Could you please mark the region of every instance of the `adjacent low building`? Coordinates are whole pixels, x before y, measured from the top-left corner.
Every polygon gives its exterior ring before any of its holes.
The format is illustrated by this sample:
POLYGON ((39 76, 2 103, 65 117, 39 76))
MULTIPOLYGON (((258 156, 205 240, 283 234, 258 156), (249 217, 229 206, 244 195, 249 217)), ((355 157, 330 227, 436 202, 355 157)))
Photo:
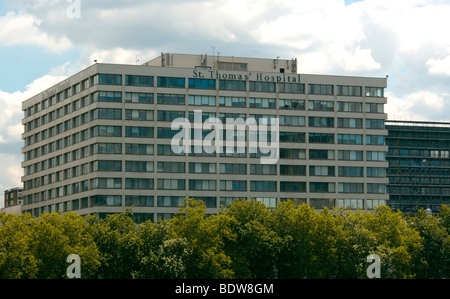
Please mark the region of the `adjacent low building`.
POLYGON ((299 74, 297 60, 265 59, 165 53, 144 65, 95 64, 23 102, 24 147, 23 210, 35 216, 52 211, 76 211, 81 214, 97 213, 101 216, 122 211, 132 205, 136 221, 171 217, 185 196, 204 200, 209 213, 214 213, 237 198, 254 199, 273 207, 283 200, 291 199, 298 203, 307 203, 316 208, 343 206, 368 210, 387 202, 386 151, 385 139, 388 133, 385 127, 386 114, 384 114, 386 78, 299 74), (224 132, 214 135, 212 124, 237 124, 240 119, 245 127, 234 126, 234 136, 221 145, 210 140, 210 136, 228 136, 224 132), (180 151, 173 145, 176 138, 182 146, 180 151), (270 151, 260 146, 262 141, 271 146, 270 151), (182 132, 180 121, 190 128, 182 132))
POLYGON ((21 214, 22 212, 22 208, 23 200, 22 193, 23 189, 18 187, 10 189, 4 191, 4 206, 1 210, 0 208, 0 213, 5 212, 3 213, 8 213, 21 214))

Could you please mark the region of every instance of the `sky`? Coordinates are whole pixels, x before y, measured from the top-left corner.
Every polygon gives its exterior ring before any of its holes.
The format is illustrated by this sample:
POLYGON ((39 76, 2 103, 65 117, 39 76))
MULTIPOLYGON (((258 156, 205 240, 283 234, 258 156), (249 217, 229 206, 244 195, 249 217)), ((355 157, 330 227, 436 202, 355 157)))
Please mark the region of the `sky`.
POLYGON ((0 159, 2 167, 0 174, 0 200, 5 189, 21 186, 23 134, 21 102, 87 67, 94 62, 137 64, 156 58, 162 52, 201 54, 266 58, 298 59, 299 73, 388 77, 388 86, 385 92, 388 100, 385 110, 391 120, 417 120, 450 121, 450 0, 207 0, 0 0, 0 111, 0 159))

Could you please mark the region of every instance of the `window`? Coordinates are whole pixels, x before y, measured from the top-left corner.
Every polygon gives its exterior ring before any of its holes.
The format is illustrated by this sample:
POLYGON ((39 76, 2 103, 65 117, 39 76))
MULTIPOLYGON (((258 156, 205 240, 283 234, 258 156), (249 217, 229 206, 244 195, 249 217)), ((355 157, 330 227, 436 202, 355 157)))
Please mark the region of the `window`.
POLYGON ((306 183, 304 182, 290 182, 280 181, 280 192, 306 192, 306 183))
POLYGON ((363 167, 357 167, 343 166, 339 166, 338 169, 338 175, 341 177, 362 177, 364 176, 363 171, 363 167))
POLYGON ((122 179, 120 178, 96 178, 90 180, 91 185, 91 189, 121 189, 122 187, 122 179))
POLYGON ((369 145, 384 145, 385 143, 385 136, 375 135, 366 135, 366 144, 369 145))
POLYGON ((193 95, 189 95, 188 98, 188 103, 189 105, 208 106, 216 106, 216 97, 214 96, 209 96, 193 95))
POLYGON ((366 119, 366 129, 384 129, 385 127, 385 121, 381 119, 366 119))
POLYGON ((323 199, 311 198, 310 201, 310 206, 316 209, 324 209, 325 207, 328 208, 333 208, 334 206, 334 199, 323 199))
POLYGON ((335 154, 334 150, 324 150, 310 149, 309 152, 309 159, 318 160, 334 160, 335 158, 335 154))
POLYGON ((338 102, 338 111, 341 112, 362 112, 362 103, 358 102, 338 102))
POLYGON ((249 90, 255 92, 275 92, 275 83, 271 82, 264 82, 254 81, 250 81, 249 84, 249 90))
POLYGON ((220 166, 220 173, 223 174, 247 174, 247 166, 246 164, 226 163, 221 163, 220 166))
POLYGON ((154 96, 153 93, 144 93, 130 92, 126 92, 125 95, 125 102, 130 103, 138 103, 149 104, 153 104, 154 100, 154 96))
POLYGON ((92 103, 101 102, 122 102, 122 94, 121 92, 111 91, 100 91, 92 94, 92 103))
POLYGON ((157 77, 157 85, 158 87, 177 88, 185 88, 185 78, 173 77, 157 77))
POLYGON ((277 173, 277 165, 263 164, 250 164, 250 174, 263 175, 276 175, 277 173))
POLYGON ((139 206, 146 207, 150 206, 153 207, 154 205, 154 197, 152 196, 132 195, 126 195, 125 198, 125 205, 128 206, 139 206))
POLYGON ((125 112, 125 119, 128 120, 145 120, 150 121, 154 120, 154 114, 153 110, 138 110, 126 109, 125 112))
POLYGON ((190 179, 189 182, 189 190, 216 190, 216 180, 202 180, 190 179))
POLYGON ((277 202, 277 198, 273 197, 256 197, 255 199, 256 201, 264 203, 266 206, 271 208, 276 207, 277 202))
POLYGON ((367 193, 375 193, 384 194, 386 191, 386 185, 384 184, 371 183, 367 183, 367 193))
POLYGON ((189 173, 216 173, 216 164, 214 163, 203 163, 197 162, 199 163, 190 162, 189 165, 189 173))
POLYGON ((338 199, 337 204, 337 206, 342 207, 343 207, 346 209, 353 209, 351 210, 363 209, 364 207, 364 200, 362 199, 338 199))
POLYGON ((343 150, 339 150, 338 153, 338 158, 339 160, 358 161, 362 161, 363 159, 363 151, 359 151, 343 150))
POLYGON ((184 201, 184 197, 182 196, 158 196, 157 199, 157 205, 160 207, 177 207, 181 205, 184 201))
POLYGON ((290 126, 305 126, 305 117, 303 116, 287 116, 281 115, 283 116, 279 116, 279 125, 290 126))
POLYGON ((334 102, 330 101, 311 100, 309 100, 308 103, 308 108, 309 110, 324 111, 334 111, 334 102))
MULTIPOLYGON (((280 165, 280 175, 286 175, 305 176, 306 174, 306 166, 302 165, 280 165)), ((270 166, 272 165, 261 165, 264 166, 270 166)), ((274 165, 273 166, 277 166, 275 165, 274 165)), ((275 170, 276 172, 276 167, 275 170)))
POLYGON ((295 132, 279 132, 279 141, 282 142, 300 143, 304 143, 305 141, 305 133, 295 132))
POLYGON ((309 175, 312 176, 335 176, 335 166, 316 166, 312 165, 310 166, 309 167, 309 175))
POLYGON ((165 173, 185 173, 185 163, 183 162, 158 162, 157 167, 158 165, 158 172, 165 173))
POLYGON ((383 205, 386 205, 386 201, 384 200, 377 200, 367 199, 367 209, 372 210, 376 207, 383 205))
POLYGON ((314 127, 334 127, 334 118, 330 117, 311 117, 311 115, 308 119, 309 122, 309 126, 314 127))
POLYGON ((296 110, 305 110, 305 100, 296 100, 280 99, 279 102, 279 109, 296 110))
POLYGON ((154 166, 153 161, 125 161, 125 171, 128 172, 153 172, 154 170, 154 166))
POLYGON ((346 96, 362 96, 362 87, 360 86, 346 86, 338 85, 337 88, 337 95, 346 96))
POLYGON ((173 156, 184 155, 184 153, 178 154, 173 151, 170 144, 158 144, 157 147, 157 155, 166 156, 173 156))
POLYGON ((363 139, 362 135, 356 134, 338 134, 338 144, 362 144, 362 139, 363 139))
POLYGON ((247 191, 247 181, 243 180, 221 180, 220 183, 220 190, 223 191, 247 191))
POLYGON ((383 113, 384 111, 384 104, 376 103, 366 103, 365 106, 366 107, 365 112, 372 113, 383 113))
POLYGON ((383 97, 384 95, 384 89, 379 87, 365 87, 365 96, 368 97, 383 97))
POLYGON ((335 142, 334 139, 334 134, 324 133, 309 133, 309 143, 321 143, 332 144, 335 142))
POLYGON ((144 189, 149 190, 154 189, 154 179, 144 178, 125 178, 125 189, 144 189))
POLYGON ((154 77, 153 76, 149 76, 129 75, 125 75, 125 85, 138 86, 153 86, 154 77))
POLYGON ((122 204, 122 197, 119 195, 99 195, 95 196, 91 196, 91 205, 92 207, 99 206, 121 206, 122 204))
POLYGON ((369 161, 385 161, 386 159, 386 154, 385 152, 373 151, 367 151, 366 154, 366 160, 369 161))
POLYGON ((385 177, 386 175, 386 168, 382 167, 367 167, 366 169, 366 173, 367 177, 385 177))
POLYGON ((334 86, 332 85, 314 84, 309 84, 308 86, 308 90, 309 94, 329 95, 333 95, 334 94, 333 89, 334 86))
POLYGON ((334 183, 320 182, 310 182, 310 192, 319 193, 334 193, 335 191, 335 185, 334 183))
POLYGON ((246 106, 246 98, 244 97, 221 97, 223 96, 219 97, 219 106, 224 107, 240 107, 245 108, 246 106))
POLYGON ((362 193, 364 192, 364 188, 363 183, 338 183, 339 192, 342 193, 362 193))
POLYGON ((275 181, 250 181, 250 191, 272 192, 276 192, 277 190, 277 182, 275 181))
POLYGON ((279 92, 281 93, 285 93, 304 94, 305 92, 305 84, 297 83, 280 83, 278 84, 279 88, 279 92))
POLYGON ((122 118, 122 110, 120 109, 114 109, 102 108, 98 108, 100 109, 96 109, 92 110, 92 119, 117 119, 121 120, 122 118))
POLYGON ((249 98, 249 107, 252 108, 262 108, 275 109, 276 107, 276 101, 275 99, 263 98, 249 98))
POLYGON ((158 104, 171 105, 184 105, 185 103, 185 95, 177 94, 158 94, 157 96, 157 100, 158 104))
POLYGON ((129 126, 125 127, 125 137, 138 137, 153 138, 154 136, 154 128, 152 127, 127 127, 129 126))
POLYGON ((246 91, 246 81, 230 80, 219 80, 219 89, 222 90, 229 90, 242 91, 246 91))
POLYGON ((125 144, 125 152, 126 154, 141 155, 153 155, 154 153, 154 148, 153 144, 125 144))
POLYGON ((158 179, 157 182, 158 186, 157 186, 159 190, 185 190, 186 188, 184 179, 158 179))
POLYGON ((118 160, 100 160, 92 162, 91 163, 91 171, 122 171, 122 161, 118 160))
POLYGON ((189 78, 188 83, 189 88, 200 89, 216 89, 216 80, 212 79, 197 79, 189 78))
POLYGON ((170 122, 178 118, 184 118, 185 116, 185 112, 183 111, 170 111, 158 110, 157 113, 158 119, 156 120, 161 121, 170 121, 170 122))
POLYGON ((120 74, 99 74, 95 76, 94 77, 94 84, 91 85, 94 85, 98 84, 111 85, 122 85, 122 75, 120 74))
POLYGON ((122 127, 120 126, 96 126, 92 128, 91 129, 91 136, 95 137, 99 136, 108 137, 121 137, 122 135, 122 127))
POLYGON ((305 159, 306 157, 306 153, 305 149, 294 149, 280 148, 280 159, 305 159))
POLYGON ((338 128, 362 128, 362 119, 360 118, 338 118, 338 128))
POLYGON ((181 130, 173 130, 170 128, 157 128, 157 138, 172 138, 181 130))

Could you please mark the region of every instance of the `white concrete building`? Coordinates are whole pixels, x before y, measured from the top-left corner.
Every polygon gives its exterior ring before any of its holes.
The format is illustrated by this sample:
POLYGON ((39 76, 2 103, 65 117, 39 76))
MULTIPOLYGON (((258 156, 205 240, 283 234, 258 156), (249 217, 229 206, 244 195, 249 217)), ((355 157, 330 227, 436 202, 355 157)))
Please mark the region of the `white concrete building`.
MULTIPOLYGON (((375 206, 386 203, 386 152, 384 123, 387 116, 384 112, 386 78, 376 78, 301 74, 296 60, 264 59, 166 53, 142 65, 95 64, 35 96, 23 102, 24 147, 23 210, 37 216, 44 212, 59 211, 76 211, 81 214, 98 213, 102 216, 122 211, 128 206, 133 206, 134 216, 138 222, 148 219, 167 218, 178 211, 178 206, 185 196, 204 200, 209 212, 213 213, 236 198, 253 198, 273 206, 286 199, 309 204, 317 208, 341 206, 371 210, 375 206), (247 125, 244 134, 245 152, 199 152, 193 146, 191 153, 174 154, 171 144, 178 131, 170 129, 175 118, 186 118, 193 125, 196 111, 201 110, 202 121, 215 117, 225 125, 228 119, 255 119, 260 125, 261 119, 276 119, 279 123, 277 161, 273 164, 262 164, 261 152, 252 152, 250 143, 259 133, 252 135, 247 125)), ((202 139, 212 131, 204 130, 202 139)), ((192 125, 192 137, 196 134, 192 125)))

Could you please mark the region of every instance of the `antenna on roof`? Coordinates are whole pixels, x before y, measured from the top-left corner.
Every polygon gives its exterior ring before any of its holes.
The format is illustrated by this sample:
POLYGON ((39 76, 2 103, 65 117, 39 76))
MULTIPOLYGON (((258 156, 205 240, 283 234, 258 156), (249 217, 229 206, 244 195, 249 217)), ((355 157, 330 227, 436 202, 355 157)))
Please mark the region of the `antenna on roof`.
POLYGON ((137 65, 139 61, 138 56, 138 54, 136 54, 136 65, 137 65))

